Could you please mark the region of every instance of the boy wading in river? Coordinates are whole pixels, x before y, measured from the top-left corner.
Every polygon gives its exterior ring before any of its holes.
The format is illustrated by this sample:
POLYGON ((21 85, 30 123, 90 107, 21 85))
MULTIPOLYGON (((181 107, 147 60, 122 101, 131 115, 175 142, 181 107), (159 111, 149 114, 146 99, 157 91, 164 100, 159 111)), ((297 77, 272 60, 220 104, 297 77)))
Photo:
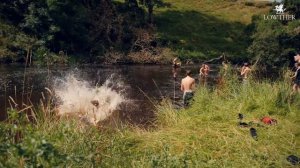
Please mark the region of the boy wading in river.
POLYGON ((200 83, 201 84, 205 85, 206 84, 210 69, 210 67, 206 64, 202 64, 202 65, 199 71, 200 83))
POLYGON ((193 90, 195 87, 195 79, 191 77, 191 71, 189 70, 187 70, 186 73, 187 76, 186 77, 182 79, 181 84, 181 91, 183 91, 183 100, 184 106, 188 106, 190 102, 194 95, 193 90))
POLYGON ((241 70, 241 75, 243 79, 243 82, 246 83, 250 72, 251 70, 248 63, 244 63, 244 65, 241 70))
POLYGON ((177 58, 174 58, 172 65, 172 71, 174 80, 178 79, 177 78, 178 70, 180 68, 181 64, 180 60, 176 57, 177 58))

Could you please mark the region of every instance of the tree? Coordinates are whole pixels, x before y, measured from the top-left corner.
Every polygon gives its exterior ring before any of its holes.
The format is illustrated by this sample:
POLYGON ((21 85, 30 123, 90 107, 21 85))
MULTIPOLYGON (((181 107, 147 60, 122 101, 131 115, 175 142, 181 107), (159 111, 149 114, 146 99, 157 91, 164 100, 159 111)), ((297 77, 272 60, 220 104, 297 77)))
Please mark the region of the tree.
MULTIPOLYGON (((138 37, 135 29, 147 29, 148 25, 145 20, 145 10, 140 6, 147 7, 148 11, 148 22, 153 23, 153 8, 156 6, 162 6, 162 0, 125 0, 126 4, 109 0, 81 0, 77 1, 71 0, 15 0, 13 1, 6 1, 0 4, 0 21, 13 26, 23 34, 23 38, 12 38, 16 44, 26 37, 34 39, 27 46, 23 45, 19 45, 13 49, 18 48, 25 56, 42 59, 41 52, 46 51, 57 53, 61 51, 66 51, 71 55, 85 56, 90 55, 88 59, 93 62, 98 55, 105 55, 105 52, 118 51, 125 53, 129 52, 138 37), (39 53, 39 56, 34 55, 39 53)), ((1 47, 1 53, 8 53, 9 47, 1 47)), ((2 38, 0 40, 4 41, 8 38, 2 38)))
POLYGON ((17 26, 21 23, 24 18, 24 13, 27 13, 28 9, 28 6, 31 1, 32 0, 12 0, 10 1, 5 1, 0 3, 0 18, 7 22, 9 24, 13 24, 11 25, 17 26))
POLYGON ((298 0, 285 0, 284 2, 286 9, 289 13, 295 14, 296 18, 299 18, 300 16, 300 1, 298 0))
POLYGON ((259 60, 260 64, 268 67, 279 66, 285 64, 290 64, 291 59, 296 53, 300 51, 300 36, 297 32, 300 27, 300 22, 296 20, 297 21, 292 21, 285 24, 283 22, 276 20, 267 20, 269 21, 261 20, 255 20, 255 31, 252 37, 252 43, 248 49, 248 51, 252 57, 252 60, 259 60))
POLYGON ((153 23, 153 13, 154 7, 160 7, 167 6, 167 4, 162 1, 164 0, 139 0, 140 4, 146 7, 147 8, 148 16, 148 23, 151 24, 153 23))
POLYGON ((281 47, 280 47, 278 39, 282 32, 282 27, 281 23, 275 20, 274 21, 266 22, 260 21, 256 24, 256 28, 255 33, 252 37, 253 41, 251 46, 248 49, 249 53, 253 56, 254 60, 258 60, 262 61, 259 63, 266 65, 271 65, 275 62, 280 62, 282 58, 281 53, 281 47))

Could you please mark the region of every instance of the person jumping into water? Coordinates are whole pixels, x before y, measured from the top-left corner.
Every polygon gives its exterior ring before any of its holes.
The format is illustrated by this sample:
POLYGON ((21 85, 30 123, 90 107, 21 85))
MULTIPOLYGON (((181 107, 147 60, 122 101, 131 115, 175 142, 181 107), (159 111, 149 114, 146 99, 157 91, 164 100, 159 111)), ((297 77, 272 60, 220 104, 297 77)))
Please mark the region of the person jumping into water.
POLYGON ((189 105, 190 102, 194 95, 194 92, 193 91, 195 87, 195 79, 191 77, 191 73, 192 74, 190 70, 187 70, 186 73, 186 77, 182 79, 181 84, 181 90, 183 93, 183 102, 185 107, 189 105))
POLYGON ((296 92, 300 93, 300 63, 296 63, 296 70, 294 76, 292 77, 294 80, 293 91, 296 92))

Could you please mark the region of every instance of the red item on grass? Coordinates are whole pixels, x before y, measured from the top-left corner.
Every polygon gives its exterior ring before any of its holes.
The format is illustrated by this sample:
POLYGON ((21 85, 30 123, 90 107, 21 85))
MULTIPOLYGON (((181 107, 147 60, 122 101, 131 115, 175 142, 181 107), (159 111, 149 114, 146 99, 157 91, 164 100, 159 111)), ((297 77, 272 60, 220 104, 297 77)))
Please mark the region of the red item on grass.
POLYGON ((269 117, 263 117, 261 120, 263 123, 268 125, 277 124, 277 120, 273 119, 269 117))

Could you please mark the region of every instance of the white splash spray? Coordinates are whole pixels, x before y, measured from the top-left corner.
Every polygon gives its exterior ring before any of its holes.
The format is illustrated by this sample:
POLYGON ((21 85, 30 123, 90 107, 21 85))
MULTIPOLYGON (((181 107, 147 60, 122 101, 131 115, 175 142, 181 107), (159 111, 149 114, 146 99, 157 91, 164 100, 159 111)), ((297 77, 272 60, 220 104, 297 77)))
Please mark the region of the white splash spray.
POLYGON ((112 114, 113 111, 117 110, 120 104, 125 101, 125 99, 120 92, 112 89, 112 85, 120 87, 120 84, 115 81, 112 83, 112 79, 108 79, 102 86, 98 87, 99 86, 92 87, 88 82, 79 80, 72 74, 67 76, 64 80, 59 80, 55 85, 55 92, 61 101, 61 103, 58 108, 59 112, 59 115, 77 115, 82 119, 87 122, 95 125, 100 121, 105 119, 112 114))

